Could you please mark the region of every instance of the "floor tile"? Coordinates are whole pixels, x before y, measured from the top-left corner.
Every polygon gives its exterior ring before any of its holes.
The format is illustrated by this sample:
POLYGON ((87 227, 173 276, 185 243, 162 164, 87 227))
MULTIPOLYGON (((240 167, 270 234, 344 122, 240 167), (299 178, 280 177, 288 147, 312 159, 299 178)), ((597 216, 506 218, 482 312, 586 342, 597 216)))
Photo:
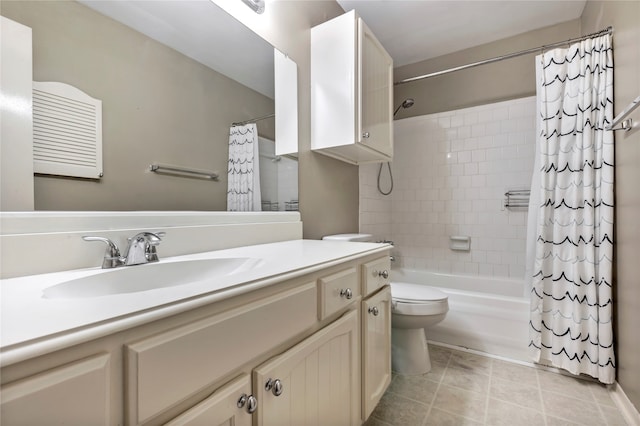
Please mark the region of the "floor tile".
POLYGON ((538 426, 545 426, 545 420, 541 411, 524 408, 520 406, 489 398, 489 401, 486 422, 487 425, 496 426, 511 426, 515 425, 538 426))
POLYGON ((365 426, 445 426, 449 425, 520 426, 626 426, 623 418, 606 387, 598 383, 461 351, 430 345, 432 369, 428 374, 413 376, 394 374, 390 386, 365 426))
POLYGON ((372 416, 377 419, 395 426, 414 425, 421 425, 425 419, 430 406, 415 401, 394 393, 386 392, 381 399, 378 405, 373 411, 372 416))
POLYGON ((363 425, 364 426, 391 426, 391 424, 383 421, 374 417, 372 414, 363 425))
POLYGON ((553 392, 546 392, 543 386, 542 395, 545 413, 551 416, 569 420, 585 426, 589 425, 598 426, 603 426, 605 422, 601 415, 597 405, 591 401, 586 401, 569 397, 553 392))
POLYGON ((428 416, 424 426, 470 426, 483 425, 483 423, 479 422, 437 409, 438 408, 432 408, 432 409, 428 416))
POLYGON ((491 360, 490 358, 474 354, 456 351, 453 351, 449 361, 448 367, 460 368, 477 373, 489 375, 491 371, 491 360))
POLYGON ((628 426, 624 418, 618 409, 614 407, 603 406, 601 405, 600 407, 605 419, 607 426, 628 426))
POLYGON ((416 401, 429 405, 430 405, 434 398, 438 387, 438 383, 432 381, 427 378, 427 375, 410 376, 400 375, 394 375, 393 379, 387 391, 390 392, 395 393, 416 401))
POLYGON ((496 399, 539 411, 542 411, 542 404, 539 390, 537 386, 527 386, 511 381, 499 379, 494 376, 491 377, 491 381, 489 394, 490 398, 496 399))
POLYGON ((524 366, 509 362, 494 359, 492 362, 492 376, 500 379, 507 380, 529 386, 538 386, 538 378, 535 368, 524 366))
POLYGON ((433 407, 474 420, 483 420, 486 409, 486 394, 481 394, 474 392, 460 389, 441 384, 433 404, 433 407))
POLYGON ((432 360, 431 365, 431 370, 428 374, 427 372, 427 377, 428 379, 436 382, 440 382, 442 379, 444 375, 446 369, 446 365, 447 364, 432 360))
POLYGON ((611 393, 608 389, 606 385, 598 383, 592 383, 589 388, 598 404, 607 406, 616 407, 614 402, 611 397, 611 393))
POLYGON ((538 373, 539 383, 542 390, 554 392, 564 395, 570 395, 575 398, 578 399, 595 402, 595 399, 590 389, 589 389, 593 383, 586 380, 576 378, 557 373, 539 370, 538 373))
POLYGON ((547 416, 546 418, 546 422, 547 426, 581 426, 577 423, 551 416, 547 416))
POLYGON ((465 369, 449 366, 445 372, 441 383, 444 384, 479 393, 486 393, 489 388, 489 376, 465 369))
POLYGON ((448 362, 452 352, 452 350, 444 347, 433 345, 428 345, 428 348, 431 360, 434 361, 446 364, 448 362))

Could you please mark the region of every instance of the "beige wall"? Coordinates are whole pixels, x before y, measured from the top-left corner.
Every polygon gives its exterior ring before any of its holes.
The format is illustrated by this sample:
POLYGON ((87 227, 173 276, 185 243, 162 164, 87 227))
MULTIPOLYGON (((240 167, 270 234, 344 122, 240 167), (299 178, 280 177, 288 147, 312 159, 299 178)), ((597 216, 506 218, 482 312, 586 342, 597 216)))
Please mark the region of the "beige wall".
POLYGON ((359 190, 357 166, 350 165, 310 151, 310 28, 345 12, 335 1, 288 1, 268 2, 264 15, 257 15, 241 2, 231 2, 223 0, 213 0, 219 5, 271 43, 277 48, 291 57, 298 64, 299 138, 299 190, 300 208, 304 229, 304 238, 318 238, 328 234, 358 231, 358 206, 359 190))
MULTIPOLYGON (((226 210, 228 130, 232 122, 271 113, 275 109, 272 100, 190 59, 185 56, 75 2, 65 1, 35 2, 2 0, 2 15, 33 28, 33 79, 37 81, 58 81, 70 84, 103 101, 103 134, 104 178, 97 180, 36 176, 34 186, 35 210, 226 210), (146 170, 152 161, 217 171, 222 175, 219 182, 152 174, 146 170)), ((261 136, 273 138, 273 120, 259 122, 261 136)))
MULTIPOLYGON (((640 254, 640 154, 640 127, 627 133, 618 130, 615 134, 615 202, 616 206, 615 227, 615 275, 614 286, 616 349, 619 383, 636 408, 640 410, 640 254)), ((640 95, 640 1, 589 1, 581 17, 582 33, 587 34, 609 26, 614 28, 613 42, 614 46, 614 89, 615 115, 619 114, 633 99, 640 95)), ((640 121, 640 111, 636 110, 632 117, 637 125, 640 121)))
MULTIPOLYGON (((406 98, 415 98, 415 105, 409 109, 399 111, 397 118, 403 118, 453 110, 511 99, 535 95, 535 80, 534 53, 505 61, 489 64, 436 77, 395 86, 394 105, 398 106, 406 98)), ((394 77, 395 81, 443 70, 467 64, 572 38, 580 35, 579 19, 529 32, 516 36, 417 63, 396 68, 394 77)))

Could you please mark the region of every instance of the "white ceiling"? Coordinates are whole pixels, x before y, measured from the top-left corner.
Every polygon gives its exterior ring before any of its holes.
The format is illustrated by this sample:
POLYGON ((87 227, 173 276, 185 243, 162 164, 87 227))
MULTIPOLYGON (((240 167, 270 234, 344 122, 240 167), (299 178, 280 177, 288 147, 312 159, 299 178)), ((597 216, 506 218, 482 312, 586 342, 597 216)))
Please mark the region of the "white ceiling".
POLYGON ((513 0, 507 1, 409 0, 336 0, 347 11, 356 10, 393 58, 395 66, 405 65, 465 49, 577 18, 582 14, 586 0, 513 0))

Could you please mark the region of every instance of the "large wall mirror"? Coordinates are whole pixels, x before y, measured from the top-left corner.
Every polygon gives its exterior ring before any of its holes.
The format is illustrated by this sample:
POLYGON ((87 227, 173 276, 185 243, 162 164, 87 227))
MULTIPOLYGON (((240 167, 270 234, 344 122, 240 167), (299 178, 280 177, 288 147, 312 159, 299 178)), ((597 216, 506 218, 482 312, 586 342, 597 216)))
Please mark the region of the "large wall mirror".
POLYGON ((45 175, 34 176, 35 210, 127 211, 140 210, 226 210, 228 149, 231 124, 256 120, 259 138, 262 203, 263 210, 297 210, 297 159, 291 155, 280 155, 294 150, 276 150, 279 135, 286 136, 288 146, 297 146, 297 98, 297 82, 288 80, 291 87, 274 87, 274 57, 295 70, 293 62, 209 0, 113 1, 7 1, 3 0, 1 15, 33 29, 33 80, 64 82, 102 101, 103 177, 99 179, 83 179, 45 175), (219 181, 150 172, 149 166, 156 163, 218 172, 219 181), (294 107, 287 110, 278 109, 283 92, 293 100, 294 107))

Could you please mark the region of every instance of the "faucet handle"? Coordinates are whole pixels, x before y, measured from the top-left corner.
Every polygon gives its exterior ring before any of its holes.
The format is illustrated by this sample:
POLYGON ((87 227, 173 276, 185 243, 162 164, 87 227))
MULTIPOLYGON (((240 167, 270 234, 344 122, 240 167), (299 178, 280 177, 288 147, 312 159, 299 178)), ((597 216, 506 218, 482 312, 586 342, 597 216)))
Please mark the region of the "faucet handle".
POLYGON ((120 252, 118 246, 114 242, 109 239, 104 237, 92 236, 83 236, 82 239, 86 241, 97 241, 106 243, 107 247, 103 261, 102 268, 107 269, 114 268, 118 266, 122 263, 120 252))
POLYGON ((153 232, 145 231, 139 233, 132 237, 128 238, 128 242, 137 239, 143 239, 150 245, 156 246, 159 245, 162 239, 166 234, 165 232, 153 232))

